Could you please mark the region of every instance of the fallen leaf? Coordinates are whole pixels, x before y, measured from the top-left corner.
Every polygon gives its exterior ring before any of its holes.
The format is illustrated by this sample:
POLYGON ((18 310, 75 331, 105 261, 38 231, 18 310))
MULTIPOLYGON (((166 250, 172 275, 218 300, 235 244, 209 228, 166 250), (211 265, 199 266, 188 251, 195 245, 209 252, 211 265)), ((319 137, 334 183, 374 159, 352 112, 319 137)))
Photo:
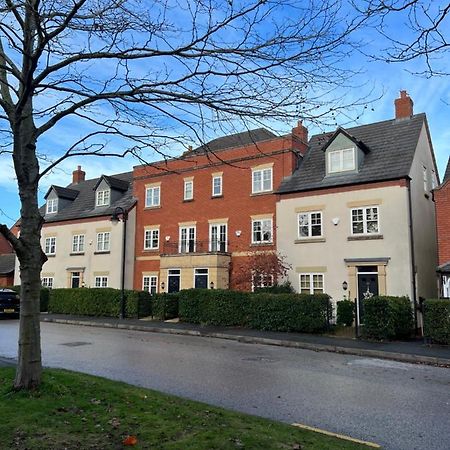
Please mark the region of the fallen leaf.
POLYGON ((129 436, 128 436, 122 441, 123 445, 128 446, 133 446, 137 444, 137 440, 136 436, 131 435, 129 436))

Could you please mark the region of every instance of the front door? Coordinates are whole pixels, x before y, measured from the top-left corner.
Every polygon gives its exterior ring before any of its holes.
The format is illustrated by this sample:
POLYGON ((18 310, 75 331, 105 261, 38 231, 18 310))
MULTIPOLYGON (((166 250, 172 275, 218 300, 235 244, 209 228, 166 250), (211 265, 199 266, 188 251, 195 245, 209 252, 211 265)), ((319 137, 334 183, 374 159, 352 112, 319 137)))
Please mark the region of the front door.
POLYGON ((169 269, 168 274, 168 293, 172 293, 181 291, 180 290, 180 270, 178 269, 169 269))
POLYGON ((379 292, 378 281, 378 277, 377 266, 363 266, 358 268, 358 302, 359 322, 363 324, 364 308, 363 300, 374 296, 378 296, 379 292))
POLYGON ((79 288, 80 286, 80 272, 72 272, 71 277, 71 288, 79 288))

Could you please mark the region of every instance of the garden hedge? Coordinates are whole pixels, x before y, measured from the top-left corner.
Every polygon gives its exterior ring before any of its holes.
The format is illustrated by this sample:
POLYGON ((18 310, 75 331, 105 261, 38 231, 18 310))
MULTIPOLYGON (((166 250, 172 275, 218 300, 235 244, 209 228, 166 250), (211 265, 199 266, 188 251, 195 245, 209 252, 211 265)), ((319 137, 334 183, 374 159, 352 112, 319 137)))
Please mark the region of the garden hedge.
POLYGON ((154 294, 151 298, 151 313, 154 318, 161 320, 165 320, 172 319, 178 317, 178 293, 162 293, 158 294, 154 294))
POLYGON ((408 338, 412 334, 414 325, 412 305, 408 297, 378 296, 363 300, 364 312, 362 332, 362 336, 366 338, 379 340, 388 339, 397 339, 408 338))
POLYGON ((317 295, 289 294, 250 293, 225 290, 209 290, 194 289, 179 292, 179 311, 180 321, 207 325, 230 326, 243 326, 262 330, 279 331, 322 332, 328 328, 331 312, 331 305, 329 296, 324 294, 317 295))
POLYGON ((424 301, 424 333, 426 337, 430 338, 433 342, 450 345, 450 300, 445 300, 429 299, 424 301))
MULTIPOLYGON (((117 289, 107 288, 79 288, 75 289, 51 289, 50 294, 49 305, 48 309, 50 313, 112 317, 118 317, 120 310, 121 291, 117 289)), ((125 291, 125 315, 129 318, 136 318, 150 315, 151 309, 150 295, 146 292, 136 291, 125 291)))
POLYGON ((352 326, 354 320, 355 314, 355 303, 350 300, 342 300, 337 302, 337 318, 336 322, 338 326, 339 325, 352 326))

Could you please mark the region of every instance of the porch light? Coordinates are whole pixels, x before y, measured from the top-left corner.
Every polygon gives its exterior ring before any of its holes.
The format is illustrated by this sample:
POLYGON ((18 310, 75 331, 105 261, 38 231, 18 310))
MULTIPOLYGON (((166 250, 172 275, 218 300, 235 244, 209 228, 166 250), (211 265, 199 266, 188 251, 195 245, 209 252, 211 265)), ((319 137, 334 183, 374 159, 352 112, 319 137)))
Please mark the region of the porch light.
POLYGON ((161 291, 164 291, 165 288, 165 284, 163 280, 161 283, 161 291))
POLYGON ((212 280, 210 283, 210 289, 214 289, 214 283, 212 280))
POLYGON ((342 287, 345 292, 348 288, 348 284, 345 280, 342 284, 342 287))

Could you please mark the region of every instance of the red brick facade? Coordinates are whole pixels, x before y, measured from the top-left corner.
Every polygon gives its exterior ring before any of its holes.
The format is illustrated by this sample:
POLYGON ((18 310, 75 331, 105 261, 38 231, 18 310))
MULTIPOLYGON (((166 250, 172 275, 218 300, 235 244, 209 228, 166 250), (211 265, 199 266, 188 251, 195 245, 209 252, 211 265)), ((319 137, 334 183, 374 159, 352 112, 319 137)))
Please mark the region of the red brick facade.
POLYGON ((13 253, 13 250, 11 246, 7 240, 2 236, 4 235, 0 235, 0 254, 11 253, 13 253))
POLYGON ((438 245, 438 265, 440 266, 449 262, 450 262, 450 180, 447 180, 443 185, 434 191, 434 196, 436 212, 437 233, 438 245))
MULTIPOLYGON (((210 240, 210 223, 222 219, 227 228, 227 247, 225 252, 229 259, 228 276, 228 286, 237 287, 233 284, 239 263, 251 252, 265 250, 276 251, 276 196, 274 192, 284 177, 291 175, 298 163, 299 155, 306 150, 306 130, 300 125, 293 129, 293 135, 276 138, 237 148, 224 149, 214 153, 196 155, 188 152, 179 159, 175 159, 150 166, 139 166, 134 168, 134 195, 137 201, 134 289, 142 289, 143 273, 160 273, 160 255, 175 255, 179 253, 180 225, 188 223, 195 227, 195 235, 196 247, 193 253, 211 253, 210 240), (252 244, 252 218, 257 221, 259 216, 272 217, 272 242, 268 244, 252 244), (272 171, 272 191, 256 194, 252 194, 252 171, 271 167, 272 171), (152 250, 144 250, 144 237, 145 229, 154 226, 159 227, 159 248, 152 250), (146 207, 146 188, 150 185, 160 185, 160 205, 155 207, 146 207), (222 177, 222 195, 213 196, 212 185, 213 175, 222 177), (184 181, 193 181, 193 200, 184 200, 184 181)), ((159 277, 159 289, 167 277, 161 273, 159 277)), ((179 260, 174 258, 169 263, 176 268, 179 260)), ((195 286, 185 284, 183 288, 195 286)))

